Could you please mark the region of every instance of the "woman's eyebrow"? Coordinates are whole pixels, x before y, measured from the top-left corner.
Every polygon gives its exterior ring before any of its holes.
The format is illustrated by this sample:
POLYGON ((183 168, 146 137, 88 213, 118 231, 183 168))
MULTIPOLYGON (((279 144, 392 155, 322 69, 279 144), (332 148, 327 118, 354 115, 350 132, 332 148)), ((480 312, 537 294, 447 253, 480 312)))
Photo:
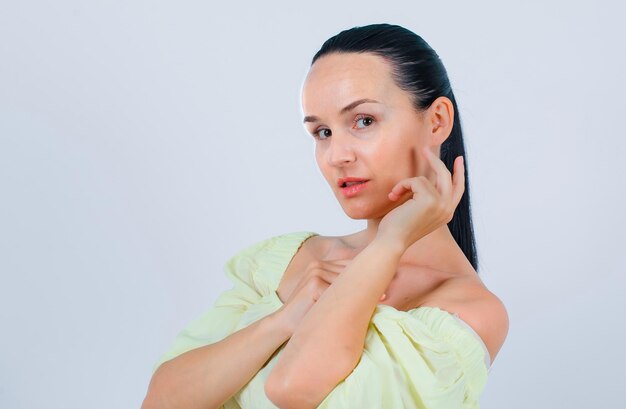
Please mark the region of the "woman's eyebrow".
MULTIPOLYGON (((349 104, 345 107, 340 110, 340 114, 343 114, 353 109, 359 105, 365 103, 380 103, 380 102, 372 99, 364 98, 365 99, 360 99, 353 102, 349 104)), ((303 123, 320 121, 319 120, 319 118, 315 116, 305 116, 303 122, 303 123)))

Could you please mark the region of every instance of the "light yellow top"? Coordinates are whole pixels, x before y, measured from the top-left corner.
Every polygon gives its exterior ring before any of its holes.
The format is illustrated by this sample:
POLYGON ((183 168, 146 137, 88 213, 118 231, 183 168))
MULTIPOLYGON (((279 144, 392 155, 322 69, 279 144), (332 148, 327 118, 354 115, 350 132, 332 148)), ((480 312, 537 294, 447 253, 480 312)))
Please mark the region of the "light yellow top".
MULTIPOLYGON (((490 364, 488 351, 481 339, 470 326, 453 314, 435 307, 419 307, 405 312, 379 303, 370 321, 362 356, 354 370, 332 390, 318 407, 333 409, 374 408, 417 408, 436 409, 479 408, 479 398, 486 384, 490 364)), ((229 259, 225 266, 225 272, 235 287, 220 294, 214 306, 180 332, 169 349, 154 366, 153 371, 162 363, 190 350, 216 342, 277 310, 283 305, 275 291, 289 263, 304 240, 318 233, 310 232, 295 232, 269 238, 249 246, 229 259)), ((223 405, 222 409, 276 408, 264 393, 264 383, 281 354, 284 344, 247 384, 223 405)))

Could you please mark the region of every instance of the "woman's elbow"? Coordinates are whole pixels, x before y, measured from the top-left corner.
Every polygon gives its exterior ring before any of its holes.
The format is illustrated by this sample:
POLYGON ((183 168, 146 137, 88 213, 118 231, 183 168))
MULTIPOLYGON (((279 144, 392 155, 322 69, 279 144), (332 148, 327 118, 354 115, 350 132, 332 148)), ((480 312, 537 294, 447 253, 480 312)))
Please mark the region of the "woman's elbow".
MULTIPOLYGON (((273 368, 266 380, 264 387, 266 396, 277 406, 283 409, 317 408, 334 387, 354 370, 355 364, 351 359, 341 360, 337 358, 333 362, 333 367, 326 366, 320 373, 316 373, 310 369, 294 368, 285 369, 280 366, 280 362, 273 368)), ((304 368, 309 367, 305 364, 304 368)))
POLYGON ((287 406, 288 402, 285 401, 288 399, 287 393, 286 395, 287 386, 285 385, 284 378, 282 379, 274 375, 273 376, 274 372, 271 372, 265 382, 264 387, 264 391, 268 399, 277 406, 282 409, 292 406, 287 406))
POLYGON ((149 384, 147 392, 140 409, 162 409, 167 408, 167 403, 165 402, 163 390, 162 383, 160 379, 158 371, 154 373, 154 374, 149 384))
POLYGON ((148 392, 142 403, 141 408, 142 409, 162 409, 166 407, 162 405, 162 400, 158 399, 155 395, 148 392))
POLYGON ((299 387, 287 379, 274 376, 271 373, 264 385, 264 390, 267 397, 272 403, 282 409, 313 409, 317 407, 317 405, 311 401, 311 397, 308 394, 309 390, 305 388, 299 387))
POLYGON ((155 371, 149 384, 147 392, 142 404, 141 409, 164 409, 173 407, 170 394, 169 392, 171 385, 167 378, 162 366, 155 371))

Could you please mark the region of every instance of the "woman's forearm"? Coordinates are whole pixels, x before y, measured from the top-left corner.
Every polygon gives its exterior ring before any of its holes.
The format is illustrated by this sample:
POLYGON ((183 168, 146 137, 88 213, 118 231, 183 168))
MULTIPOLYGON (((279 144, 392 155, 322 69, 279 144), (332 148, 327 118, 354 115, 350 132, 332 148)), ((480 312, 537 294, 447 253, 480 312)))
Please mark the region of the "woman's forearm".
POLYGON ((314 407, 343 379, 353 370, 361 356, 369 322, 381 296, 393 278, 400 258, 405 250, 404 246, 389 240, 376 239, 358 254, 312 307, 294 333, 282 353, 268 380, 276 389, 285 392, 280 394, 285 399, 284 406, 289 407, 296 403, 288 399, 299 399, 299 403, 314 407), (304 394, 309 402, 302 402, 304 394))
POLYGON ((142 409, 165 408, 218 408, 250 381, 271 356, 291 335, 276 318, 276 312, 232 334, 221 341, 192 350, 162 364, 153 375, 142 409))

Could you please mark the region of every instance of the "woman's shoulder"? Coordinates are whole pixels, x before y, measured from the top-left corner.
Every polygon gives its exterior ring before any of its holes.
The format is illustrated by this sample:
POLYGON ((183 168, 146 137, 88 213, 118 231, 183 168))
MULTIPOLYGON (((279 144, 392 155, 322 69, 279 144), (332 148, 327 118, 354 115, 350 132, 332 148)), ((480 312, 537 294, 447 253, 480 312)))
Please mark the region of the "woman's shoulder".
POLYGON ((315 238, 319 234, 312 231, 293 231, 270 236, 265 238, 246 243, 232 258, 236 258, 248 256, 256 256, 269 250, 288 250, 298 250, 305 241, 310 241, 309 238, 315 238))
POLYGON ((503 344, 507 336, 509 328, 509 317, 504 303, 482 283, 478 276, 462 275, 447 280, 426 299, 421 302, 419 307, 434 307, 451 313, 470 326, 482 340, 489 352, 492 363, 503 344))
MULTIPOLYGON (((312 231, 294 231, 270 236, 247 244, 234 254, 230 256, 226 262, 226 270, 232 274, 243 275, 244 280, 265 286, 272 290, 276 288, 287 266, 292 264, 296 254, 301 254, 305 243, 315 238, 318 234, 312 231)), ((307 248, 311 246, 307 244, 307 248)))

